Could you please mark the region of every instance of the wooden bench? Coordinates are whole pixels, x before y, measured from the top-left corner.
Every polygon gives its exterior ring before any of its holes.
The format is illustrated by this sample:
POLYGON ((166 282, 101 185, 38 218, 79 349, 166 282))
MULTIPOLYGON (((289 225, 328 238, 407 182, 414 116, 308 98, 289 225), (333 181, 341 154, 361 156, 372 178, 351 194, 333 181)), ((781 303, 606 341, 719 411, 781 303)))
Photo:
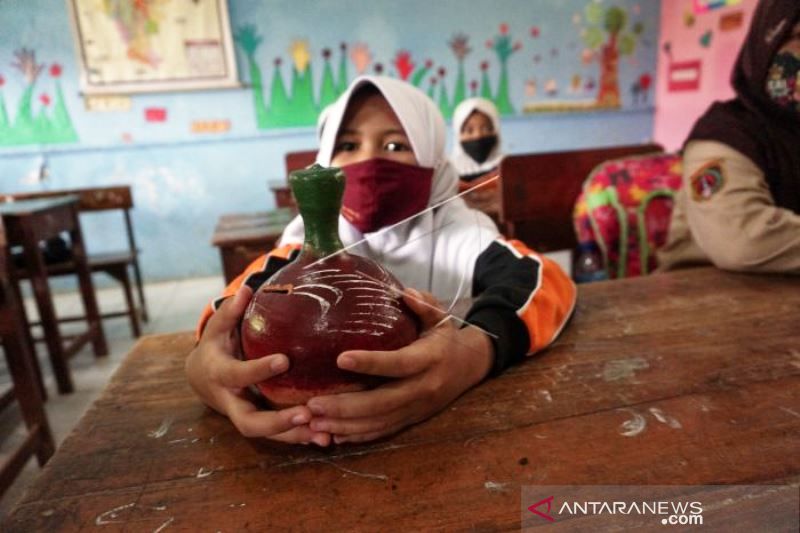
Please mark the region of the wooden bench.
MULTIPOLYGON (((102 318, 109 318, 125 316, 129 318, 133 336, 137 337, 141 334, 140 319, 147 322, 148 318, 141 271, 130 212, 134 205, 130 187, 126 186, 103 187, 19 193, 0 195, 0 201, 47 198, 68 195, 75 195, 79 197, 78 210, 82 213, 118 210, 122 212, 126 233, 125 246, 117 251, 93 254, 88 257, 89 265, 92 272, 104 272, 119 282, 123 289, 127 310, 102 313, 102 318), (134 301, 129 269, 132 270, 139 302, 139 309, 134 301)), ((60 276, 75 273, 74 261, 67 260, 48 265, 48 273, 52 276, 60 276)), ((84 320, 83 316, 60 317, 59 321, 68 322, 84 320)), ((20 277, 26 277, 24 271, 20 277)))
POLYGON ((574 249, 577 245, 572 219, 574 204, 582 189, 584 181, 596 166, 606 161, 626 156, 662 152, 663 148, 657 143, 616 147, 505 156, 500 165, 499 172, 500 203, 499 222, 507 237, 521 240, 534 249, 540 252, 574 249))

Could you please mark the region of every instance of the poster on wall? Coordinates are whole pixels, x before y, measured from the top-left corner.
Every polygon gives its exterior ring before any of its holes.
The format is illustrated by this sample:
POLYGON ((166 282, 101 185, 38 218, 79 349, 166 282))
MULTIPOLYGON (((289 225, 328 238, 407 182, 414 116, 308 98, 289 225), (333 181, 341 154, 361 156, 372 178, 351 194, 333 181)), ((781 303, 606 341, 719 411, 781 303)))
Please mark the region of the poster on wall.
POLYGON ((235 87, 239 84, 231 36, 226 0, 153 0, 144 2, 135 0, 67 0, 80 62, 80 83, 83 94, 121 94, 235 87))

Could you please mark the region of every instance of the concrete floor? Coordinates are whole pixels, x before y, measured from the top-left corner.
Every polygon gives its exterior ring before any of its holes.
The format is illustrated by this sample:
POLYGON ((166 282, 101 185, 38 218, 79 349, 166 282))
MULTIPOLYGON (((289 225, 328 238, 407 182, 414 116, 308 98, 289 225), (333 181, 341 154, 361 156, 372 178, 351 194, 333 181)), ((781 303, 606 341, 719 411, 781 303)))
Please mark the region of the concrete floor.
MULTIPOLYGON (((38 358, 45 377, 49 398, 46 409, 56 444, 60 444, 71 431, 85 411, 99 395, 122 360, 134 344, 127 318, 106 319, 103 324, 109 345, 110 356, 99 359, 94 358, 90 345, 86 347, 70 361, 76 391, 67 395, 58 395, 43 343, 37 343, 38 358)), ((204 305, 219 294, 223 287, 222 276, 150 284, 146 285, 146 296, 150 318, 149 323, 143 325, 143 335, 192 330, 204 305)), ((17 408, 14 404, 0 413, 0 461, 6 460, 11 449, 25 437, 24 426, 17 408)), ((41 470, 33 457, 0 501, 0 522, 41 470)), ((101 311, 124 310, 122 291, 116 287, 98 290, 98 300, 101 311)), ((57 313, 62 316, 79 313, 83 309, 77 292, 65 292, 55 295, 57 313)), ((10 381, 4 358, 0 357, 0 390, 10 381)), ((25 305, 32 320, 37 316, 34 302, 28 298, 25 305)), ((78 325, 64 326, 62 331, 78 330, 78 325)))

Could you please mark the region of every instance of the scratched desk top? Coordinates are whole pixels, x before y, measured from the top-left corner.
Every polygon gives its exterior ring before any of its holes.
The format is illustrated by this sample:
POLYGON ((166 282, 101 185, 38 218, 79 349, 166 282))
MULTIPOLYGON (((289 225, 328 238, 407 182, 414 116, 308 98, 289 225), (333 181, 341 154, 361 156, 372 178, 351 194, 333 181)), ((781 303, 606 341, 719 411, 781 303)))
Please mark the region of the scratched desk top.
POLYGON ((244 439, 227 420, 202 406, 184 381, 183 362, 194 342, 189 332, 143 338, 10 516, 2 531, 78 530, 102 528, 108 531, 170 530, 227 531, 281 529, 310 530, 460 529, 501 530, 520 527, 521 486, 585 484, 718 484, 787 482, 800 476, 800 278, 747 276, 702 269, 580 287, 576 316, 556 344, 547 351, 470 391, 439 415, 392 438, 366 445, 335 447, 327 450, 244 439))

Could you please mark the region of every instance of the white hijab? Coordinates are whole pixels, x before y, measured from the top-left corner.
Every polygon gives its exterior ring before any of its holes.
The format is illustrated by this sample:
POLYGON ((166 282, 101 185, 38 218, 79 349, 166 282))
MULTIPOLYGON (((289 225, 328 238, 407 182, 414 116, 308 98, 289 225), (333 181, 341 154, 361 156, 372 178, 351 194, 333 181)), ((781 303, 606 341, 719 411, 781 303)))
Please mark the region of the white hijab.
MULTIPOLYGON (((485 214, 468 208, 461 198, 456 198, 421 214, 405 223, 384 231, 362 234, 343 217, 339 216, 339 234, 345 246, 368 239, 349 251, 377 261, 395 275, 404 286, 430 292, 447 304, 456 299, 471 296, 473 272, 477 258, 499 234, 495 225, 485 214)), ((433 206, 454 197, 457 190, 458 177, 445 154, 445 123, 437 107, 422 91, 402 81, 382 76, 362 76, 355 79, 337 101, 326 109, 321 132, 317 163, 330 166, 338 133, 347 108, 355 91, 365 85, 374 85, 389 103, 404 129, 420 166, 435 169, 428 206, 433 206)), ((286 227, 279 245, 302 243, 304 239, 303 220, 299 215, 286 227)))
POLYGON ((500 146, 501 144, 499 112, 492 101, 482 98, 470 98, 462 102, 456 107, 453 117, 453 148, 451 154, 451 160, 459 176, 472 175, 490 171, 498 166, 503 156, 500 146), (481 163, 477 162, 463 150, 461 143, 459 139, 463 125, 474 111, 478 111, 484 114, 490 119, 497 138, 497 143, 485 162, 481 163))

